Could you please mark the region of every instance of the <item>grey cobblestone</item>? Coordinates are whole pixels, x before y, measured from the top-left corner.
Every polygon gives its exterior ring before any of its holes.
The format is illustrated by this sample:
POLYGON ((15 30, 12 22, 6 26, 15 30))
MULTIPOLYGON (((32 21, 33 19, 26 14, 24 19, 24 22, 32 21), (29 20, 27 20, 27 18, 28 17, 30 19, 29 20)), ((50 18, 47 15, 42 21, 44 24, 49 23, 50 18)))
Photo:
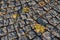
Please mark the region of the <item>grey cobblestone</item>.
POLYGON ((0 0, 0 40, 60 40, 60 2, 59 4, 60 0, 47 0, 47 3, 46 0, 0 0), (42 28, 43 25, 44 28, 39 29, 41 30, 36 29, 38 28, 38 25, 35 24, 40 24, 42 28), (35 32, 38 31, 45 31, 43 33, 39 32, 35 32), (34 28, 34 25, 36 27, 37 25, 37 28, 34 28), (24 11, 28 11, 29 12, 24 12, 24 11), (46 28, 45 29, 45 30, 42 29, 46 28), (18 15, 13 15, 16 14, 18 15), (25 8, 26 7, 28 8, 25 8))

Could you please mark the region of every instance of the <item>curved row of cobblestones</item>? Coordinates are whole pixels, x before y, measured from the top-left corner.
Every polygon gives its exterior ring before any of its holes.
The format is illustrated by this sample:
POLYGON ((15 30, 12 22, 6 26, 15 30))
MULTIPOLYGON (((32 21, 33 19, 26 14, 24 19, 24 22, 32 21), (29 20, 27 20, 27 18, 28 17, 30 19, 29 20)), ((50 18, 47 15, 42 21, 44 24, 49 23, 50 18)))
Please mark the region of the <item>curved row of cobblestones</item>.
POLYGON ((0 0, 0 40, 60 40, 60 0, 0 0))

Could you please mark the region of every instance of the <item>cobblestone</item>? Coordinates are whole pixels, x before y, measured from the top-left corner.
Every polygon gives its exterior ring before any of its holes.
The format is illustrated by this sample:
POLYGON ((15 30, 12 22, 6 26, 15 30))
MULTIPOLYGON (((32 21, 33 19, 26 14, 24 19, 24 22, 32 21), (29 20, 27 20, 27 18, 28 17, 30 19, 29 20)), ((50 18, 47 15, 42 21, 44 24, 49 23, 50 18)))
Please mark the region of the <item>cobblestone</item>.
POLYGON ((0 0, 0 40, 60 40, 60 0, 0 0), (38 26, 35 24, 40 24, 38 26))

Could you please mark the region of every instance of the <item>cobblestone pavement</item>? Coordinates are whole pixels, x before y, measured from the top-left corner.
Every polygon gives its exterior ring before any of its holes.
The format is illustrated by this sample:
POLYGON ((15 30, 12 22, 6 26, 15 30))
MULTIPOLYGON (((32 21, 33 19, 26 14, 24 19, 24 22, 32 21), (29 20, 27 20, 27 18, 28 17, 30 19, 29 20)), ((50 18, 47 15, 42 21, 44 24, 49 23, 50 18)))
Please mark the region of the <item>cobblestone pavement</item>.
POLYGON ((0 0, 0 40, 60 40, 60 0, 0 0))

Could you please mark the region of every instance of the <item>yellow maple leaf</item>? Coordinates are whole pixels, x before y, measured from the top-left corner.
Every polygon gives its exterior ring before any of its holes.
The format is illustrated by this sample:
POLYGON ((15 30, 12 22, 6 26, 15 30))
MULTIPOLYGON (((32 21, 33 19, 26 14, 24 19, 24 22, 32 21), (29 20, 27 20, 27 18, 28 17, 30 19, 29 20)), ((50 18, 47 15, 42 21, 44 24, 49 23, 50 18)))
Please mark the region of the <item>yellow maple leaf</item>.
POLYGON ((16 12, 16 14, 13 14, 11 17, 15 19, 19 16, 16 12))
POLYGON ((34 27, 36 32, 39 33, 39 32, 43 33, 45 31, 45 27, 39 24, 35 24, 34 27))
POLYGON ((23 10, 23 12, 29 12, 29 7, 24 7, 23 10))

